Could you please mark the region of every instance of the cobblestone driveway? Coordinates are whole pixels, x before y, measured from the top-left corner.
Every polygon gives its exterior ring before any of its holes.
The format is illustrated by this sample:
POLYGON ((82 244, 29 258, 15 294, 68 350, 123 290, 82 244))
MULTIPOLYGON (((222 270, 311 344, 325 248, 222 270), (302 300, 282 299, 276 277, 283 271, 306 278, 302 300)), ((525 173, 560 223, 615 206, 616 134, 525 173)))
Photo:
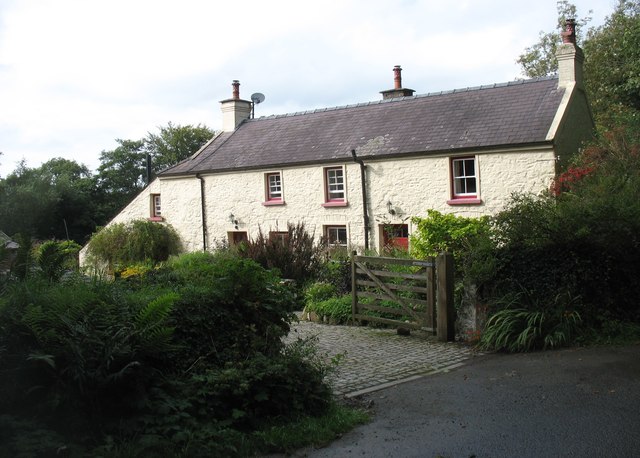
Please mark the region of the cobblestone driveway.
POLYGON ((343 358, 332 381, 336 394, 350 397, 390 386, 428 374, 448 370, 462 365, 464 361, 474 356, 475 352, 469 348, 456 343, 444 343, 436 341, 425 334, 414 331, 408 336, 399 336, 394 329, 382 329, 354 326, 333 326, 304 321, 293 324, 287 340, 292 341, 299 337, 317 336, 320 353, 332 357, 342 353, 343 358))

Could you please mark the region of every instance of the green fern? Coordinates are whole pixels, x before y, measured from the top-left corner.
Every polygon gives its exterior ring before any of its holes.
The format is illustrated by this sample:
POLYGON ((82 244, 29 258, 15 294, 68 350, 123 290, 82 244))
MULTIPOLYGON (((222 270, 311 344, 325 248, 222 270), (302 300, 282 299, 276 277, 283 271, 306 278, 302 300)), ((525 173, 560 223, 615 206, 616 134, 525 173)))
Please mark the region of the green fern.
POLYGON ((138 313, 135 318, 135 326, 141 339, 140 343, 140 347, 147 351, 155 353, 159 353, 172 349, 171 343, 174 328, 167 325, 168 319, 175 303, 179 298, 178 293, 167 293, 147 303, 138 313))

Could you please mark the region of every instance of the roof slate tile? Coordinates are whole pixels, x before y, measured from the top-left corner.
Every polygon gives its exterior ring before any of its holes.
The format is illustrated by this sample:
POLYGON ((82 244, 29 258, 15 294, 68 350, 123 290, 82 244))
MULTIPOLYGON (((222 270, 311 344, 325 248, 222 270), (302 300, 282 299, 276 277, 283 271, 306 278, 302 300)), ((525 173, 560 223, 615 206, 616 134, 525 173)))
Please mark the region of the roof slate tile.
POLYGON ((350 150, 355 148, 360 158, 370 158, 486 148, 496 146, 532 144, 546 141, 546 136, 562 99, 564 89, 557 89, 557 78, 541 78, 409 97, 258 118, 244 121, 234 132, 220 134, 198 154, 164 171, 160 175, 179 175, 240 169, 263 168, 308 163, 352 160, 350 150))

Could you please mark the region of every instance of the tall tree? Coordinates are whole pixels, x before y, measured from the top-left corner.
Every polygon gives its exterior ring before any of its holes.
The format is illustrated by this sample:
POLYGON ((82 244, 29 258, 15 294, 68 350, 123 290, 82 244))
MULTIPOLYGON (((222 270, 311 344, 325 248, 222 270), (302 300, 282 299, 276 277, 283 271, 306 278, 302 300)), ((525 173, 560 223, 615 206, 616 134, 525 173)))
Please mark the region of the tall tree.
POLYGON ((150 133, 144 138, 140 140, 116 140, 119 146, 112 151, 103 151, 100 156, 101 164, 98 169, 96 177, 100 193, 99 200, 99 219, 101 225, 105 223, 133 199, 147 184, 146 157, 148 153, 152 158, 152 172, 156 173, 192 155, 214 135, 214 131, 203 125, 191 126, 173 125, 170 121, 167 126, 159 127, 159 133, 150 133))
MULTIPOLYGON (((607 17, 603 25, 591 28, 585 33, 585 25, 591 19, 587 18, 578 21, 577 33, 582 32, 585 37, 582 46, 585 54, 584 71, 585 84, 598 130, 602 132, 617 128, 632 129, 640 129, 640 0, 618 0, 611 15, 607 17)), ((541 33, 539 42, 525 50, 518 60, 522 67, 523 73, 531 77, 551 75, 557 70, 557 63, 554 54, 561 40, 559 32, 541 33)), ((559 22, 564 22, 564 19, 577 14, 576 6, 566 1, 558 1, 559 22)))
POLYGON ((184 126, 178 125, 173 125, 170 121, 166 127, 159 127, 159 134, 149 132, 144 141, 144 151, 152 156, 152 164, 154 172, 158 172, 187 158, 196 152, 209 140, 213 137, 214 131, 203 125, 199 124, 196 126, 188 125, 184 126))
MULTIPOLYGON (((533 45, 525 49, 524 53, 520 55, 516 62, 521 65, 523 74, 531 78, 547 76, 557 73, 558 67, 555 55, 558 47, 561 43, 561 37, 560 32, 563 30, 566 19, 575 19, 577 24, 576 31, 578 42, 581 42, 587 24, 591 21, 591 17, 587 16, 581 19, 578 18, 577 7, 573 4, 566 0, 557 1, 558 19, 555 30, 551 32, 545 32, 541 31, 539 35, 539 41, 533 45)), ((591 9, 588 14, 592 13, 591 9)))
POLYGON ((640 0, 620 0, 612 13, 602 26, 590 29, 584 44, 585 58, 585 82, 595 116, 604 125, 609 125, 621 116, 630 121, 640 122, 640 0))
POLYGON ((74 161, 56 157, 37 168, 28 168, 23 160, 15 170, 4 179, 0 179, 0 229, 9 234, 21 233, 37 239, 72 239, 82 244, 95 227, 94 186, 93 178, 87 167, 74 161))
POLYGON ((144 188, 146 181, 146 172, 144 146, 144 140, 127 140, 117 139, 118 146, 114 150, 104 151, 99 155, 101 164, 98 168, 96 177, 99 194, 99 214, 98 218, 103 225, 134 198, 133 197, 144 188))

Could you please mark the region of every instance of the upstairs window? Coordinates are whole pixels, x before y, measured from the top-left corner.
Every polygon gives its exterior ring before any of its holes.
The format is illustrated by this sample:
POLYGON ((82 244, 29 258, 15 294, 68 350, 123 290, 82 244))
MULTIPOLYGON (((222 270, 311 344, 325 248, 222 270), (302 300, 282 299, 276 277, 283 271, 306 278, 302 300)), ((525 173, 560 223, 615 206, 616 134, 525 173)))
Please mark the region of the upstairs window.
POLYGON ((150 220, 162 220, 161 198, 160 194, 151 194, 151 200, 150 205, 151 209, 150 214, 150 220))
POLYGON ((472 204, 481 204, 482 202, 478 197, 478 186, 477 163, 475 157, 463 157, 461 158, 455 158, 451 159, 452 197, 447 203, 451 205, 472 204))
POLYGON ((324 170, 325 206, 342 206, 346 205, 345 190, 345 182, 344 167, 331 167, 324 170))
POLYGON ((473 197, 477 196, 477 188, 476 175, 475 158, 461 158, 459 159, 452 159, 453 183, 453 197, 473 197))
POLYGON ((340 167, 336 168, 329 168, 325 170, 326 176, 326 181, 327 201, 344 201, 344 178, 343 169, 340 167))
POLYGON ((265 175, 266 197, 266 203, 283 203, 282 177, 280 172, 275 172, 273 173, 268 173, 265 175))

